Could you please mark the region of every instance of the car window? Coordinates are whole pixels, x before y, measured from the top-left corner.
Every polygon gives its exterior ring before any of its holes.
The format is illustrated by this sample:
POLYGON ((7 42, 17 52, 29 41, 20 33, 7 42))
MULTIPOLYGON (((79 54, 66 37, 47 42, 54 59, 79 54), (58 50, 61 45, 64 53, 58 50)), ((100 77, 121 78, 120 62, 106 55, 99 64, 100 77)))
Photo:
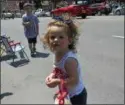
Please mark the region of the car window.
POLYGON ((80 4, 83 4, 83 1, 79 1, 76 3, 80 4))
POLYGON ((88 4, 88 1, 86 0, 81 0, 77 1, 77 4, 74 2, 73 3, 74 5, 84 5, 88 4))
POLYGON ((115 5, 114 8, 118 8, 118 5, 115 5))
POLYGON ((90 7, 98 7, 102 5, 100 4, 94 4, 90 5, 90 7))

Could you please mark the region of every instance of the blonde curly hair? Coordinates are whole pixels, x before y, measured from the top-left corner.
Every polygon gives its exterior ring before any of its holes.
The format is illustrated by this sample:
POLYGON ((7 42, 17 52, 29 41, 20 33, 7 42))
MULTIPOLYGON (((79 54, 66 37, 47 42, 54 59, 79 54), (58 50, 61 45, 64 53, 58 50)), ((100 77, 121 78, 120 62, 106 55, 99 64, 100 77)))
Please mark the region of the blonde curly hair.
POLYGON ((64 28, 64 29, 67 34, 69 38, 71 38, 72 41, 69 46, 68 46, 70 50, 76 51, 76 45, 79 38, 78 28, 73 22, 73 20, 70 24, 69 22, 68 24, 61 21, 55 20, 54 20, 50 22, 47 27, 47 31, 44 36, 45 37, 41 37, 41 40, 46 48, 50 48, 49 35, 49 34, 52 30, 51 29, 52 26, 55 26, 64 28))

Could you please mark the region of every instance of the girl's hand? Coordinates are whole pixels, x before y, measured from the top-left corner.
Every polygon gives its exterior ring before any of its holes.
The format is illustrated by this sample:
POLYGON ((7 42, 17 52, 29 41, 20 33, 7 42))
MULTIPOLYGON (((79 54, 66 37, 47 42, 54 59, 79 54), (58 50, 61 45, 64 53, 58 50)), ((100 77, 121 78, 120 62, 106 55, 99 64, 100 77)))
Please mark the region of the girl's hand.
POLYGON ((51 78, 51 80, 48 80, 46 83, 47 86, 51 88, 53 88, 60 84, 60 79, 55 78, 51 78))
POLYGON ((52 73, 48 76, 47 77, 45 80, 45 81, 47 84, 50 80, 51 82, 52 77, 53 79, 55 75, 52 73))

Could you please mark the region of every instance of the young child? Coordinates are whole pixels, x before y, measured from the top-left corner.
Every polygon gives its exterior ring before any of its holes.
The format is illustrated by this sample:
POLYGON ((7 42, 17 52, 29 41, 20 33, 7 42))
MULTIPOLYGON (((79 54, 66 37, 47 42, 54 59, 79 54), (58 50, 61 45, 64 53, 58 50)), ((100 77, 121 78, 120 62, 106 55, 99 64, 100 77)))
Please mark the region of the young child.
POLYGON ((34 55, 36 51, 37 35, 38 37, 39 31, 39 23, 38 25, 39 21, 38 18, 34 15, 32 13, 32 4, 28 3, 25 3, 24 5, 24 9, 26 13, 22 16, 22 20, 23 22, 22 23, 24 27, 24 32, 26 37, 28 41, 29 47, 31 53, 31 57, 34 57, 34 55))
POLYGON ((87 93, 85 87, 83 83, 83 79, 81 73, 81 68, 78 60, 76 56, 76 44, 78 40, 79 35, 77 31, 77 27, 75 25, 72 20, 69 20, 65 21, 62 19, 58 20, 55 20, 49 23, 47 31, 44 37, 42 38, 41 39, 46 46, 54 53, 55 57, 54 65, 54 69, 58 70, 58 72, 56 75, 55 70, 48 76, 47 76, 45 81, 47 86, 51 88, 58 86, 59 86, 59 89, 62 82, 62 78, 64 77, 63 82, 68 92, 70 99, 72 105, 86 105, 87 101, 87 93))

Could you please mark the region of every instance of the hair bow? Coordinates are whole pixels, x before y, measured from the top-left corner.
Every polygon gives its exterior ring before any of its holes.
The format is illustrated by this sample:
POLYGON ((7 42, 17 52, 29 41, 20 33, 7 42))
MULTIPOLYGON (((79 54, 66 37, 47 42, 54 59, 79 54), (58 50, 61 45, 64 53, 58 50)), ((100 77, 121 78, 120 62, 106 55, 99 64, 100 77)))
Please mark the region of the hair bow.
POLYGON ((62 22, 67 24, 72 23, 71 17, 69 13, 64 13, 61 15, 57 16, 53 16, 53 20, 54 19, 58 21, 62 21, 62 22))

